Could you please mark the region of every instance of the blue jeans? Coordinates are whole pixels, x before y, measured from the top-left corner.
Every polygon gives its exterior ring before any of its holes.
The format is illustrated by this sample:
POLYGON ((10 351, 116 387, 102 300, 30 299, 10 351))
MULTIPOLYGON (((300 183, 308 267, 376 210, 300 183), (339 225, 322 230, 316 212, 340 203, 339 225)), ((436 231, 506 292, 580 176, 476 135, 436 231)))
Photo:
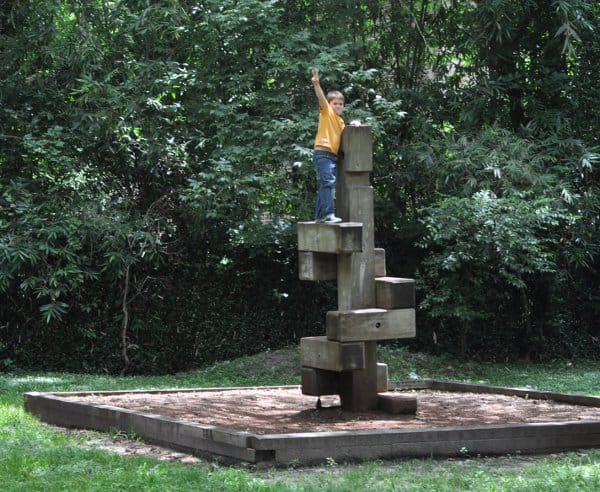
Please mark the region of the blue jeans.
POLYGON ((323 219, 330 214, 334 214, 335 210, 334 202, 336 182, 336 175, 337 155, 323 150, 315 150, 313 154, 313 162, 317 176, 318 182, 318 187, 315 211, 315 220, 319 220, 323 219))

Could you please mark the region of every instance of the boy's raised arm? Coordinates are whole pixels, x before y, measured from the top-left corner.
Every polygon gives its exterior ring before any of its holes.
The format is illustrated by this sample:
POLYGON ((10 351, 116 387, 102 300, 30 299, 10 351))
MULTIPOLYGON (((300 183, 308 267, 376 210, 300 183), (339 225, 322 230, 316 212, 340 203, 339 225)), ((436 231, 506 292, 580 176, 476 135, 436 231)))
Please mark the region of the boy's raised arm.
POLYGON ((320 85, 319 74, 318 69, 312 69, 312 76, 311 81, 317 98, 319 103, 320 108, 326 108, 328 104, 326 97, 320 85))

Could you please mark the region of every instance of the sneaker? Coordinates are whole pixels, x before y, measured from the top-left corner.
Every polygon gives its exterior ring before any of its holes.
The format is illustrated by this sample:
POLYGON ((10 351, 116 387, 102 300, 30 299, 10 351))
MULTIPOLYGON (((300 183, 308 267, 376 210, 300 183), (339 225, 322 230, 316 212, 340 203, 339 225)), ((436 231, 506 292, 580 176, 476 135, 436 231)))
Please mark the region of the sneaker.
POLYGON ((326 216, 325 221, 325 222, 330 223, 335 223, 342 222, 342 219, 338 217, 337 218, 334 214, 330 214, 326 216))
POLYGON ((318 223, 324 223, 326 220, 326 218, 322 217, 324 218, 319 218, 315 219, 315 222, 318 223))

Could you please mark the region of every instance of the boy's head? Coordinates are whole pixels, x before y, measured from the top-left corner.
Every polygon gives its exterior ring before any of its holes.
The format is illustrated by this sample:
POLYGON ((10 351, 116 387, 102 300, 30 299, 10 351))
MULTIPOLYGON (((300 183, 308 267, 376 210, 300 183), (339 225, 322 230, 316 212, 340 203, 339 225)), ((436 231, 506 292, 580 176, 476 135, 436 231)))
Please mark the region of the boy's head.
POLYGON ((344 105, 345 101, 342 93, 338 91, 329 91, 326 96, 327 100, 338 116, 341 115, 344 109, 344 105))

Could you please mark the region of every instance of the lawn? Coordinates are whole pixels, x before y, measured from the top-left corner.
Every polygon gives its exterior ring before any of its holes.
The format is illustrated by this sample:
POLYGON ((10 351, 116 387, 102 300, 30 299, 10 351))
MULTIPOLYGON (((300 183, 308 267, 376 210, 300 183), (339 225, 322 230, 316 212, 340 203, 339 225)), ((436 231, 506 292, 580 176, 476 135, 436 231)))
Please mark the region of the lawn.
MULTIPOLYGON (((27 391, 68 391, 77 390, 174 388, 295 384, 299 382, 299 358, 296 348, 265 353, 218 364, 188 373, 168 376, 130 377, 56 373, 0 373, 0 490, 89 491, 137 490, 282 491, 392 491, 415 490, 440 491, 471 490, 491 491, 500 490, 547 491, 600 490, 600 449, 538 457, 512 456, 447 460, 420 459, 377 462, 349 465, 328 461, 324 466, 315 468, 257 469, 249 465, 227 466, 204 460, 191 464, 161 460, 152 456, 125 456, 97 447, 98 438, 120 440, 124 436, 66 432, 43 425, 23 411, 22 394, 27 391)), ((558 362, 551 364, 497 364, 465 363, 449 358, 409 353, 403 349, 385 347, 380 349, 380 359, 389 364, 391 380, 438 378, 579 393, 600 396, 600 362, 558 362)))

